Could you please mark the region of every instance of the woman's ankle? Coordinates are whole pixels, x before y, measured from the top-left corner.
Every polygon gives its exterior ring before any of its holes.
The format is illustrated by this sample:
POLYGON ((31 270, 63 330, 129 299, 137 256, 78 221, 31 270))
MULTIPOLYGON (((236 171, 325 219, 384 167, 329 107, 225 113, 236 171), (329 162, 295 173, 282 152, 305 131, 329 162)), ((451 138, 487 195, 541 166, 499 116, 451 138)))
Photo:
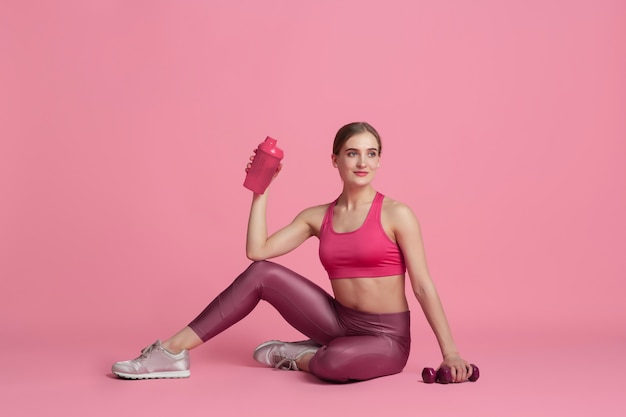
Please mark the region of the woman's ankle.
POLYGON ((166 341, 162 343, 162 347, 168 352, 174 355, 177 355, 181 353, 186 348, 183 348, 177 345, 170 340, 166 340, 166 341))
POLYGON ((315 353, 307 353, 297 360, 296 361, 296 365, 300 371, 309 372, 309 363, 312 357, 313 357, 315 353))
POLYGON ((162 345, 166 350, 173 354, 177 354, 185 350, 190 350, 202 344, 203 340, 189 327, 185 327, 180 331, 176 334, 163 342, 162 345))

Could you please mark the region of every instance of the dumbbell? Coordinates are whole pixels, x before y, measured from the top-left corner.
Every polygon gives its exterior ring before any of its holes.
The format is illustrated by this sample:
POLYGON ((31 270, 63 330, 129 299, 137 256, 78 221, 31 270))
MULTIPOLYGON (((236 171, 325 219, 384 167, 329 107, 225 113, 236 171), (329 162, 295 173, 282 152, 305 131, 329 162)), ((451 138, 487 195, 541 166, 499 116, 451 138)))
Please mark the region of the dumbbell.
MULTIPOLYGON (((422 376, 424 383, 430 384, 436 382, 442 384, 447 384, 452 382, 452 377, 450 368, 443 366, 436 371, 432 368, 424 368, 422 372, 422 376)), ((480 373, 478 367, 473 364, 469 364, 472 368, 472 374, 469 379, 469 381, 473 382, 479 379, 480 373)))

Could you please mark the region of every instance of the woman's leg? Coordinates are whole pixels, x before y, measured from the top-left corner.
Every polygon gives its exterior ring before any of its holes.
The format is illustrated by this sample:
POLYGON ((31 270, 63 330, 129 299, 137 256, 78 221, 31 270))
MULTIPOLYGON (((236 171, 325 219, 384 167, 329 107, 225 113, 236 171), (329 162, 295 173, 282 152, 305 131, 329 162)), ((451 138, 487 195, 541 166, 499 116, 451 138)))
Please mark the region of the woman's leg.
POLYGON ((267 261, 253 262, 232 284, 217 297, 184 329, 168 342, 179 349, 189 349, 207 341, 247 316, 261 300, 267 301, 295 328, 319 344, 325 344, 345 333, 337 318, 332 297, 318 286, 300 275, 280 265, 267 261), (193 336, 189 330, 197 336, 193 336))
POLYGON ((217 297, 186 327, 162 344, 158 341, 143 350, 141 356, 133 360, 118 362, 113 365, 112 372, 121 377, 135 379, 185 377, 189 376, 189 350, 210 339, 242 319, 253 310, 260 300, 265 300, 275 307, 290 324, 320 345, 346 333, 338 321, 333 298, 317 285, 288 269, 272 262, 262 261, 252 264, 225 290, 217 297))
POLYGON ((170 352, 175 354, 180 352, 184 350, 190 350, 202 344, 203 342, 201 338, 188 326, 186 326, 173 336, 163 342, 162 346, 170 352))
POLYGON ((339 382, 343 382, 372 379, 378 377, 398 373, 405 367, 410 351, 410 315, 408 311, 396 313, 378 314, 357 311, 335 303, 338 316, 346 329, 346 336, 336 338, 318 350, 308 364, 311 373, 324 380, 339 382))
POLYGON ((337 338, 319 349, 315 355, 311 357, 308 366, 310 372, 319 378, 327 381, 342 382, 365 380, 398 373, 402 371, 408 359, 409 353, 408 341, 398 341, 383 335, 363 335, 361 336, 349 336, 337 338))

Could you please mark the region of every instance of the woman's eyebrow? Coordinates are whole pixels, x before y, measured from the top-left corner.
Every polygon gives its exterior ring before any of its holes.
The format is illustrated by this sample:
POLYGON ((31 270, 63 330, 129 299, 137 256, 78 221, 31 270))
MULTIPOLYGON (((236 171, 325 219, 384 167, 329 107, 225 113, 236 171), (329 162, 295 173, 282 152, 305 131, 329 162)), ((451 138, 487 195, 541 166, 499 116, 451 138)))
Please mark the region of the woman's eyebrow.
MULTIPOLYGON (((359 149, 355 148, 348 148, 345 150, 346 152, 351 151, 359 151, 359 149)), ((372 147, 374 148, 369 148, 366 150, 370 151, 375 150, 373 151, 378 151, 378 148, 372 147)))

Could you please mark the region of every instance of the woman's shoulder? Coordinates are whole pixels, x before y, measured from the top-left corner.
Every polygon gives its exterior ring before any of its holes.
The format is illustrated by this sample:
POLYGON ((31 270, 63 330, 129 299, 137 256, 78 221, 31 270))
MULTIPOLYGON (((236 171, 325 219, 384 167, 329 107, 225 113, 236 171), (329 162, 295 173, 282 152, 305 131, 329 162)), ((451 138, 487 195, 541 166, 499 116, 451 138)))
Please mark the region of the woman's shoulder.
POLYGON ((306 208, 299 213, 294 221, 299 223, 306 224, 309 228, 312 234, 319 237, 320 230, 326 213, 329 207, 333 203, 327 203, 306 208))
POLYGON ((333 203, 325 203, 327 204, 322 204, 306 208, 301 211, 298 216, 303 218, 312 219, 323 218, 325 214, 329 207, 333 203))
POLYGON ((382 207, 383 215, 391 220, 405 221, 410 220, 416 220, 415 214, 410 206, 402 202, 386 196, 384 198, 382 207))
POLYGON ((392 198, 386 195, 384 195, 383 204, 383 208, 384 210, 395 211, 411 211, 412 213, 412 209, 406 204, 398 200, 392 198))

